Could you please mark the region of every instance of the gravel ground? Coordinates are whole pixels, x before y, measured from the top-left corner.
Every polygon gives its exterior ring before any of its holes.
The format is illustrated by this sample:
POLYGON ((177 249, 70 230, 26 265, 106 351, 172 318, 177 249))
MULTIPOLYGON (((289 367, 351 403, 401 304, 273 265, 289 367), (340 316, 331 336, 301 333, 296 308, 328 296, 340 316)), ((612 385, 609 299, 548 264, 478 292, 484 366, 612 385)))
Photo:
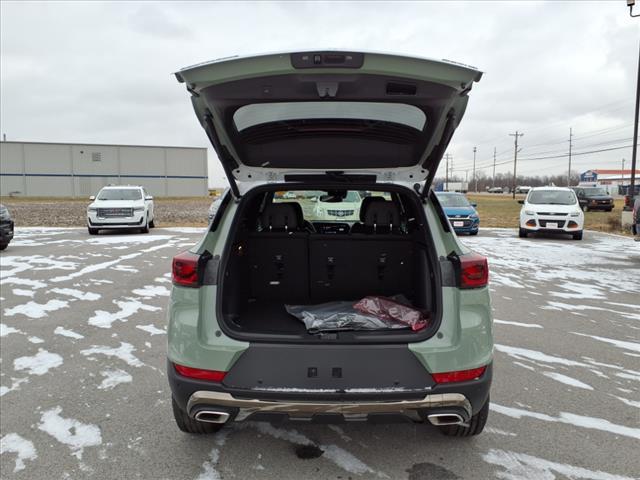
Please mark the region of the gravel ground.
MULTIPOLYGON (((89 203, 89 200, 65 199, 13 199, 4 197, 1 201, 9 210, 17 226, 38 226, 61 227, 82 226, 86 225, 86 208, 89 203)), ((158 198, 154 200, 156 211, 156 226, 206 226, 208 222, 207 215, 209 206, 213 199, 209 197, 194 197, 192 198, 158 198)))

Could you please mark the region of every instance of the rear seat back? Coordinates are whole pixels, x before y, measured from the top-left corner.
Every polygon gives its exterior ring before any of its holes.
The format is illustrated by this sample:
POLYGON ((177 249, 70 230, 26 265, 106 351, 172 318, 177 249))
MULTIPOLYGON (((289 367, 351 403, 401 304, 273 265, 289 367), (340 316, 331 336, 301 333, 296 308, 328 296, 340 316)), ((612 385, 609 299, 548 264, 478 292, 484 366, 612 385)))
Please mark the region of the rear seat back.
POLYGON ((353 225, 351 232, 353 234, 395 234, 400 235, 407 233, 406 219, 401 215, 399 207, 395 202, 386 200, 380 197, 369 197, 361 204, 360 218, 362 222, 353 225))
POLYGON ((412 281, 412 272, 413 244, 409 237, 390 235, 352 236, 342 238, 323 235, 312 235, 309 243, 310 263, 310 292, 312 300, 340 299, 345 300, 358 299, 368 295, 390 295, 401 293, 411 295, 412 281))
POLYGON ((247 242, 248 248, 250 279, 250 295, 254 298, 307 302, 309 290, 308 249, 308 233, 304 232, 302 209, 297 202, 268 203, 258 218, 255 232, 250 234, 247 242))

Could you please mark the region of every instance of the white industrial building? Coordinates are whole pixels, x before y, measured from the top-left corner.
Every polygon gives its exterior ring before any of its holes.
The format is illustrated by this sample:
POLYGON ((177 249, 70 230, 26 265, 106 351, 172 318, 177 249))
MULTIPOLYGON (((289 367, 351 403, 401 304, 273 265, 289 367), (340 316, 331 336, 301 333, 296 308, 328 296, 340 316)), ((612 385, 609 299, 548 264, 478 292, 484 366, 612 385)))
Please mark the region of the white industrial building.
POLYGON ((0 143, 0 195, 5 196, 30 196, 86 197, 96 194, 101 187, 110 184, 143 185, 153 196, 208 196, 207 148, 179 147, 56 143, 4 141, 0 143))

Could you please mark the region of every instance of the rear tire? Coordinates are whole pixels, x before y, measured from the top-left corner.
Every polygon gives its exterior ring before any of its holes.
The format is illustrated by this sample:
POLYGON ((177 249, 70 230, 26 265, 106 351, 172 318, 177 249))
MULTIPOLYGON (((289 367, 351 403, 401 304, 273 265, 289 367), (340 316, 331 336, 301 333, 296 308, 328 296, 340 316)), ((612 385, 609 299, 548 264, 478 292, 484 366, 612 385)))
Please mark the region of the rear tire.
POLYGON ((581 232, 573 233, 573 239, 576 240, 582 240, 583 236, 583 231, 579 231, 581 232))
POLYGON ((523 228, 519 228, 519 238, 527 238, 528 232, 524 229, 523 228))
POLYGON ((469 233, 471 236, 475 236, 478 235, 478 231, 476 230, 477 231, 472 231, 469 233))
POLYGON ((149 228, 155 228, 155 222, 154 224, 155 219, 153 219, 149 224, 149 228))
POLYGON ((148 217, 145 226, 143 226, 140 230, 140 232, 144 234, 149 233, 149 226, 148 217))
POLYGON ((88 227, 88 233, 91 235, 97 235, 99 231, 99 229, 93 228, 88 227))
POLYGON ((0 251, 4 250, 8 247, 8 243, 4 243, 0 244, 0 251))
POLYGON ((194 434, 208 434, 218 432, 225 424, 217 424, 197 421, 189 417, 178 405, 172 396, 172 408, 175 421, 178 427, 182 432, 194 434))
POLYGON ((476 415, 472 416, 467 425, 452 425, 440 426, 438 428, 442 434, 447 436, 466 437, 474 436, 480 434, 483 430, 486 424, 488 417, 490 401, 488 397, 486 403, 476 415))

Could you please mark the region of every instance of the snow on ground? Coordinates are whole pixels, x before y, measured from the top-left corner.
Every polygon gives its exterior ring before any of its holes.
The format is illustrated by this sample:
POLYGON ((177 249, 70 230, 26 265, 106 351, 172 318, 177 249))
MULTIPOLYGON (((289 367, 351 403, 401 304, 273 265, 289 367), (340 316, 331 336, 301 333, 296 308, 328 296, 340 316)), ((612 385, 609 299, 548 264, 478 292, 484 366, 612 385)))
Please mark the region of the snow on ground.
POLYGON ((113 313, 101 310, 96 310, 93 317, 89 318, 88 323, 93 326, 100 328, 110 328, 115 321, 126 322, 129 317, 141 310, 154 312, 160 310, 162 308, 144 304, 136 300, 130 299, 123 301, 116 300, 112 301, 119 307, 119 310, 113 313))
POLYGON ((24 370, 31 375, 45 375, 52 369, 59 367, 63 364, 63 358, 59 355, 55 353, 51 353, 41 348, 40 348, 36 354, 32 356, 23 356, 15 359, 13 363, 15 370, 19 371, 24 370))
POLYGON ((588 390, 593 390, 593 387, 569 376, 554 372, 543 372, 543 376, 544 375, 561 383, 571 386, 588 390))
POLYGON ((84 292, 76 289, 66 288, 54 288, 49 291, 63 295, 69 296, 75 298, 79 300, 94 301, 100 299, 101 295, 96 293, 88 292, 84 292))
POLYGON ((81 350, 80 353, 91 358, 95 358, 95 355, 104 355, 108 357, 115 357, 134 367, 141 367, 145 364, 131 352, 136 350, 134 346, 129 343, 121 342, 119 347, 97 346, 95 345, 88 349, 81 350))
POLYGON ((56 407, 42 413, 41 420, 38 428, 55 438, 57 441, 66 445, 71 449, 73 455, 82 460, 84 448, 100 445, 102 442, 101 431, 98 426, 84 423, 72 418, 65 418, 59 415, 62 411, 62 407, 56 407))
POLYGON ((76 339, 80 339, 84 338, 84 336, 73 331, 68 329, 66 329, 60 326, 59 326, 54 330, 54 334, 64 336, 70 338, 76 339))
POLYGON ((23 315, 33 319, 39 319, 48 316, 48 313, 64 308, 68 308, 68 302, 63 300, 53 299, 43 304, 32 301, 25 304, 15 306, 11 308, 5 309, 4 314, 6 316, 23 315))
POLYGON ((32 461, 36 459, 37 455, 35 447, 33 443, 16 433, 10 433, 0 438, 0 454, 9 453, 16 454, 14 473, 24 469, 25 467, 25 461, 32 461))
POLYGON ((633 478, 625 476, 615 475, 600 471, 595 471, 580 467, 550 461, 526 454, 496 449, 490 449, 488 453, 484 454, 483 458, 486 462, 503 467, 504 471, 497 472, 497 478, 512 480, 553 480, 557 478, 555 473, 559 474, 566 478, 574 480, 633 480, 633 478))
POLYGON ((137 325, 136 328, 147 332, 151 335, 154 336, 152 335, 166 334, 166 331, 161 329, 156 328, 153 324, 148 324, 150 325, 137 325))
POLYGON ((145 286, 145 287, 133 290, 132 293, 139 296, 143 297, 148 298, 156 296, 170 296, 170 291, 166 287, 162 286, 150 285, 145 286))
POLYGON ((124 383, 128 383, 132 381, 132 376, 128 373, 120 369, 116 369, 114 370, 105 370, 100 373, 104 378, 101 383, 97 388, 100 389, 112 389, 118 385, 124 383))
POLYGON ((527 328, 543 328, 542 325, 537 324, 533 323, 525 323, 509 321, 502 320, 496 319, 494 317, 493 322, 496 324, 501 324, 506 325, 517 326, 527 328))

